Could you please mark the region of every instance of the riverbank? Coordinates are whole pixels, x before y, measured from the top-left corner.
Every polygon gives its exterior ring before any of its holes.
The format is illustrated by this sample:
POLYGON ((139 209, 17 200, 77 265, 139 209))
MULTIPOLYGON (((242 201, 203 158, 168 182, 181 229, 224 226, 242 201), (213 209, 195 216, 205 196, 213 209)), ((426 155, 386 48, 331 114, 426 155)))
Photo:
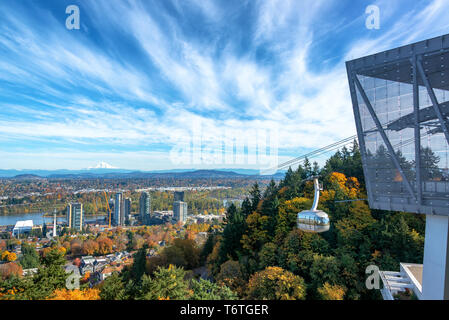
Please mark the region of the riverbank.
MULTIPOLYGON (((25 213, 27 214, 8 215, 4 216, 0 216, 0 226, 6 226, 15 225, 17 221, 26 220, 33 220, 33 225, 41 225, 45 222, 46 223, 53 223, 53 215, 43 215, 43 213, 25 213)), ((97 220, 103 220, 107 215, 97 215, 95 216, 85 216, 84 218, 86 222, 94 222, 97 220)), ((66 216, 61 216, 61 215, 56 218, 57 222, 66 222, 66 216)))

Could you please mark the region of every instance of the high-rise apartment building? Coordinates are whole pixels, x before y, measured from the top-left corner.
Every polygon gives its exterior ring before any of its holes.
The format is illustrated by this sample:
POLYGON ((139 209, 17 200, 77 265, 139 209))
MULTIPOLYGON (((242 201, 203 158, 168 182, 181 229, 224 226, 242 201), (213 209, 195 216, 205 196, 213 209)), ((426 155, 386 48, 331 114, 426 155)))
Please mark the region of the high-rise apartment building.
POLYGON ((124 213, 122 221, 122 225, 126 223, 125 222, 129 223, 131 215, 131 200, 130 198, 126 198, 124 201, 124 206, 123 204, 124 209, 124 213))
POLYGON ((113 224, 116 226, 123 225, 124 219, 124 213, 123 194, 121 193, 116 193, 115 198, 114 205, 114 209, 113 224))
POLYGON ((187 208, 187 203, 182 201, 175 201, 173 204, 173 218, 175 222, 181 222, 185 223, 187 219, 187 213, 188 215, 187 208))
POLYGON ((151 200, 150 193, 148 192, 142 192, 140 196, 139 207, 139 218, 142 223, 146 224, 148 221, 150 217, 151 211, 151 200))
POLYGON ((184 202, 184 195, 185 197, 184 191, 175 191, 174 194, 174 201, 180 201, 184 202))
POLYGON ((73 229, 81 231, 83 226, 83 205, 80 203, 69 203, 67 207, 67 221, 68 227, 69 229, 73 229))

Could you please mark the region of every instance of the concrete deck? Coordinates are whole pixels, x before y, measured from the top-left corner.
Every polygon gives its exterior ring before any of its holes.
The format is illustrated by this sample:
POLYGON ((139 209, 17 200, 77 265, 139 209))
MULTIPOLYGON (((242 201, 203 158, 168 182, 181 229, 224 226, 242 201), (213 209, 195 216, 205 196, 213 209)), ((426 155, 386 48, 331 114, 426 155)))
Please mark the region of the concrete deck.
POLYGON ((415 278, 419 283, 422 287, 423 268, 423 265, 412 265, 414 266, 409 266, 408 268, 411 272, 415 278))

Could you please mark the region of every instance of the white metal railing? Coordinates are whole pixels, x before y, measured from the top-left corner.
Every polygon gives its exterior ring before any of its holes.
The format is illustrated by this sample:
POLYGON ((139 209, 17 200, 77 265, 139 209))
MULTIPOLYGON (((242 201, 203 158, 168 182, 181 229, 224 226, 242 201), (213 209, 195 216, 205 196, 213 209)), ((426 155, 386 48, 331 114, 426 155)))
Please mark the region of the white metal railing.
POLYGON ((411 281, 408 275, 400 272, 386 271, 381 271, 379 272, 383 285, 383 289, 381 289, 381 293, 384 300, 394 300, 394 294, 405 291, 405 289, 414 289, 414 285, 411 281))

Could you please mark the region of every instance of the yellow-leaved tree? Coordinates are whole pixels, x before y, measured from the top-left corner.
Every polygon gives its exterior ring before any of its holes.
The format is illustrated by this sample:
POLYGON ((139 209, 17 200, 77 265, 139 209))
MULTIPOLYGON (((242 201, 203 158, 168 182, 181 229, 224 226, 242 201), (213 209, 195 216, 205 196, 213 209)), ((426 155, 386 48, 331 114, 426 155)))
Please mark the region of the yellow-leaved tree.
POLYGON ((264 270, 253 274, 250 279, 248 285, 248 299, 265 300, 304 300, 306 295, 305 281, 301 277, 279 267, 268 267, 264 270))
POLYGON ((319 288, 318 287, 318 292, 322 300, 343 300, 345 294, 345 290, 342 286, 336 285, 331 285, 327 282, 325 282, 324 285, 319 288))
POLYGON ((311 208, 312 200, 307 198, 301 197, 296 197, 280 204, 279 209, 278 221, 276 227, 275 242, 279 245, 281 245, 287 235, 296 225, 296 221, 298 212, 311 208))
POLYGON ((17 260, 17 256, 16 253, 12 252, 10 253, 6 256, 6 260, 9 262, 12 262, 17 260))
POLYGON ((10 253, 10 252, 6 250, 2 252, 1 256, 1 260, 5 261, 10 253))

